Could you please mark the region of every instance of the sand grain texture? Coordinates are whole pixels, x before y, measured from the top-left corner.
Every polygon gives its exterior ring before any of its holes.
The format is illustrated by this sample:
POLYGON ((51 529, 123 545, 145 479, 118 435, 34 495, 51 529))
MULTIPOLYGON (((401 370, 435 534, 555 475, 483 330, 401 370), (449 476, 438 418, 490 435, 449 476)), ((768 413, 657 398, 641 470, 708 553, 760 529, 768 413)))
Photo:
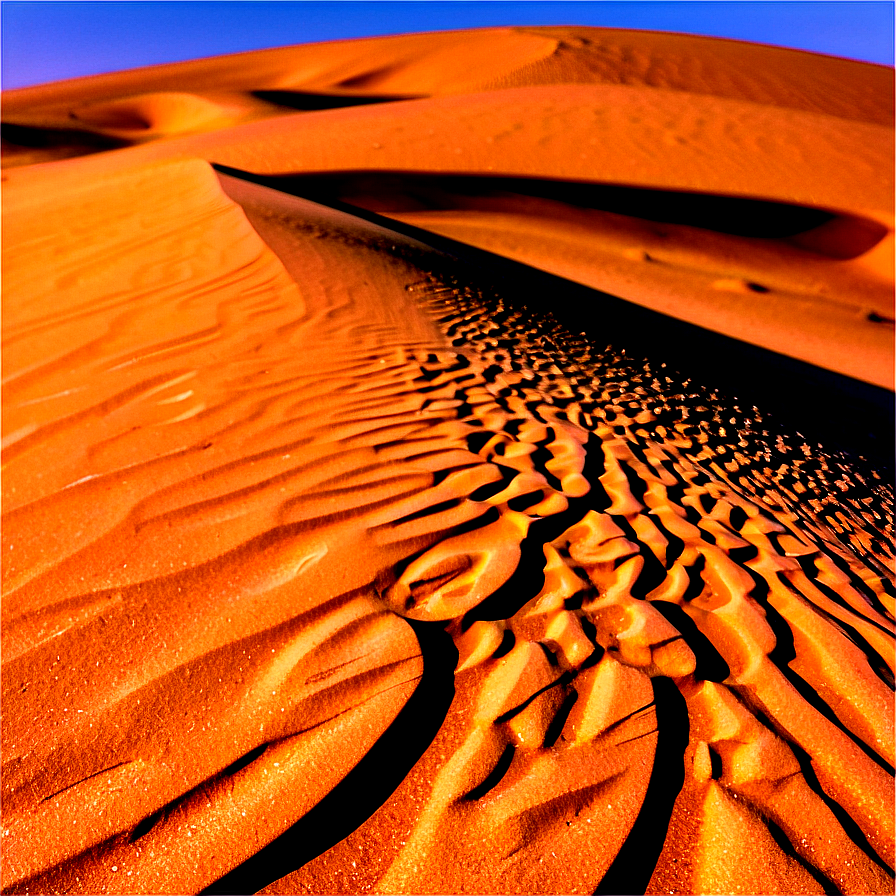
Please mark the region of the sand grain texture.
POLYGON ((734 41, 595 29, 529 28, 394 37, 270 50, 10 91, 3 104, 3 891, 29 893, 267 892, 272 893, 889 893, 894 888, 892 414, 893 343, 892 70, 734 41), (800 409, 827 400, 805 435, 800 409), (730 365, 699 364, 705 346, 730 365))

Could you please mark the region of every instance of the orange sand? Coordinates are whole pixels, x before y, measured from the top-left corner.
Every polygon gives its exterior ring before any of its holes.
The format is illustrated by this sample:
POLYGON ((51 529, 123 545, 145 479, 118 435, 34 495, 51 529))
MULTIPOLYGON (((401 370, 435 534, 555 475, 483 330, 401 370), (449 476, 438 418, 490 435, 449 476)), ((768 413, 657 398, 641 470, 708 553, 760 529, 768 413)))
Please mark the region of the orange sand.
POLYGON ((405 36, 270 50, 28 88, 3 95, 3 892, 528 893, 890 893, 894 886, 894 566, 890 483, 864 461, 838 458, 749 408, 603 347, 601 292, 579 314, 596 345, 474 282, 479 273, 425 242, 429 230, 875 387, 893 387, 893 74, 883 67, 716 39, 594 29, 531 28, 405 36), (420 241, 326 204, 334 200, 420 227, 420 241), (282 179, 282 191, 214 171, 210 163, 282 179))

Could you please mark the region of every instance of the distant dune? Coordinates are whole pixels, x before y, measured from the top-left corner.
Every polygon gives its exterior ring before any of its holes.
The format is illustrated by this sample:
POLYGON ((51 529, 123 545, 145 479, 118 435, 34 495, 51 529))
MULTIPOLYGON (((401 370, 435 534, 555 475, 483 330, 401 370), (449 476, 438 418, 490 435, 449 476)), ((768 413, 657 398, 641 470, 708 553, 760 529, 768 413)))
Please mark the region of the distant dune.
POLYGON ((894 881, 894 636, 893 461, 894 297, 893 71, 885 67, 747 43, 649 32, 547 27, 422 34, 280 48, 49 84, 3 94, 2 890, 11 893, 893 893, 894 881))

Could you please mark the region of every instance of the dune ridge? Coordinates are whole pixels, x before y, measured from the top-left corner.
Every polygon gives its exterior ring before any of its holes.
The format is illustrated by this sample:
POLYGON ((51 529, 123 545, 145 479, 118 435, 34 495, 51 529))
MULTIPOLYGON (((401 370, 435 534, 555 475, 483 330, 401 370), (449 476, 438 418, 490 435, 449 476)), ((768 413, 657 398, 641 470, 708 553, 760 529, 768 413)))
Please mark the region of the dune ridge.
POLYGON ((506 277, 484 257, 455 252, 440 234, 833 371, 826 375, 892 387, 892 202, 885 159, 892 146, 887 69, 771 48, 673 35, 548 27, 408 36, 273 50, 48 85, 4 95, 3 273, 2 887, 5 892, 530 893, 890 893, 894 887, 894 580, 892 468, 835 448, 836 400, 818 438, 801 435, 786 416, 738 397, 754 371, 713 372, 665 361, 661 339, 618 334, 596 290, 577 314, 561 278, 506 277))

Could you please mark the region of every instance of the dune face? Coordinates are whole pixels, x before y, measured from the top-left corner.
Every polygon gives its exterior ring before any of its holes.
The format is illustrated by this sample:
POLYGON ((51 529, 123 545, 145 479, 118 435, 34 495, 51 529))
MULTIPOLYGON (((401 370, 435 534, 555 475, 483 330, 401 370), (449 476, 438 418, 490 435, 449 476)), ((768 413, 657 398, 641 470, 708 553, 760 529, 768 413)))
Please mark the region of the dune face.
POLYGON ((892 72, 880 67, 731 41, 597 29, 523 28, 406 36, 271 50, 24 89, 4 96, 3 247, 2 890, 12 893, 892 893, 894 884, 894 709, 892 72))

